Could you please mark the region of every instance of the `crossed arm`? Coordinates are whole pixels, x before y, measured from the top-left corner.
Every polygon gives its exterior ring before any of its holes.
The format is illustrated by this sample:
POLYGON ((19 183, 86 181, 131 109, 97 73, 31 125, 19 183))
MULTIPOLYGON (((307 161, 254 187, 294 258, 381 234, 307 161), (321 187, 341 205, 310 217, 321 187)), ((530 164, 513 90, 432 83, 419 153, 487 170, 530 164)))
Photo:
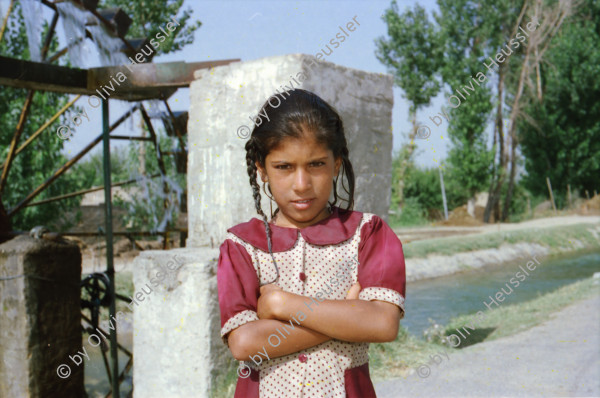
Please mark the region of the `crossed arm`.
POLYGON ((268 285, 261 287, 261 294, 257 305, 258 321, 250 322, 239 327, 230 332, 228 339, 230 349, 234 357, 239 360, 248 360, 250 356, 268 349, 268 355, 273 358, 291 354, 333 339, 354 342, 384 342, 393 341, 397 336, 401 311, 396 305, 381 301, 371 301, 359 300, 360 285, 356 283, 350 290, 345 300, 318 300, 284 291, 275 285, 268 285), (277 348, 267 343, 269 336, 277 333, 278 329, 286 333, 277 348), (290 328, 290 320, 297 315, 301 310, 306 316, 299 327, 293 320, 294 329, 290 328))

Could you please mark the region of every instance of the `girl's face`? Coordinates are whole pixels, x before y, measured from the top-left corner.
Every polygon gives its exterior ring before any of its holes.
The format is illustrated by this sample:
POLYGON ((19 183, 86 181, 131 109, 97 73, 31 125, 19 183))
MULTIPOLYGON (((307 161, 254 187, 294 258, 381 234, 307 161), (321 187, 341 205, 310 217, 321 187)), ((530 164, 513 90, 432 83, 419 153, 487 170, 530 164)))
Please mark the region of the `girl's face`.
POLYGON ((338 174, 342 162, 340 158, 335 159, 331 150, 325 145, 317 142, 310 132, 306 132, 300 139, 286 138, 266 156, 264 169, 260 164, 256 163, 262 182, 268 182, 279 210, 276 222, 277 226, 301 228, 314 224, 328 216, 327 207, 334 179, 338 174))

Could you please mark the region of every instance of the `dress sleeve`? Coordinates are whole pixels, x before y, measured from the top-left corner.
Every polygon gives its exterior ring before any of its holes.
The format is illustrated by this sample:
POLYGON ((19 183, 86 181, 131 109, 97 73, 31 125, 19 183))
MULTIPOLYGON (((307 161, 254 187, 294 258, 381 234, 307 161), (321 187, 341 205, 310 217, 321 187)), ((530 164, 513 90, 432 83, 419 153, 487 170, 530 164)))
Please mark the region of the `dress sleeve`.
POLYGON ((379 216, 373 216, 370 221, 363 226, 361 232, 361 240, 358 251, 358 280, 362 289, 359 295, 359 299, 366 300, 379 300, 389 302, 399 306, 402 311, 401 317, 404 317, 405 285, 405 262, 401 242, 389 226, 379 216))
POLYGON ((221 337, 227 345, 227 334, 238 327, 249 322, 258 320, 257 311, 257 301, 260 293, 258 278, 253 266, 251 257, 242 245, 227 239, 221 246, 217 274, 217 282, 221 321, 221 337))

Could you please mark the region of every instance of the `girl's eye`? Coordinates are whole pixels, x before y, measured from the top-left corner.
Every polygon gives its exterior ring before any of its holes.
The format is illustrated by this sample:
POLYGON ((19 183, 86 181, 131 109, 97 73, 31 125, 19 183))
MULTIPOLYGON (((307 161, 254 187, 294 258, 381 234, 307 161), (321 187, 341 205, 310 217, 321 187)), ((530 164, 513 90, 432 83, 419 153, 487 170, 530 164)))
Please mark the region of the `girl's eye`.
POLYGON ((319 161, 315 162, 313 162, 312 161, 311 166, 316 167, 322 166, 326 163, 325 162, 319 161))
POLYGON ((284 170, 289 168, 289 165, 276 165, 275 168, 278 169, 284 170))

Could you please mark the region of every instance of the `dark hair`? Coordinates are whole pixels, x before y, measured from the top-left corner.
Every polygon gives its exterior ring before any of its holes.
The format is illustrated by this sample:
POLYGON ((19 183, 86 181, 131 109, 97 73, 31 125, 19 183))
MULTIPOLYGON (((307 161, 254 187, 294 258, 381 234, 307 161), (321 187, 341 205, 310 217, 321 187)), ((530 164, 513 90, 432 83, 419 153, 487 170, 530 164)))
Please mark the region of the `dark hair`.
MULTIPOLYGON (((272 257, 270 230, 267 218, 261 207, 260 189, 257 180, 257 171, 256 162, 264 167, 266 157, 271 150, 276 147, 286 138, 300 138, 307 132, 311 132, 317 141, 326 145, 333 153, 335 159, 342 157, 342 187, 348 195, 347 199, 338 198, 348 203, 345 210, 352 210, 354 203, 354 195, 355 179, 352 165, 349 159, 349 154, 342 121, 336 110, 314 93, 300 89, 294 89, 273 95, 265 102, 255 120, 255 126, 250 137, 245 146, 246 152, 247 171, 252 189, 257 213, 262 216, 266 230, 269 251, 272 257), (344 176, 348 183, 348 189, 344 184, 344 176)), ((338 201, 337 176, 333 183, 334 202, 329 205, 334 206, 338 201)))

